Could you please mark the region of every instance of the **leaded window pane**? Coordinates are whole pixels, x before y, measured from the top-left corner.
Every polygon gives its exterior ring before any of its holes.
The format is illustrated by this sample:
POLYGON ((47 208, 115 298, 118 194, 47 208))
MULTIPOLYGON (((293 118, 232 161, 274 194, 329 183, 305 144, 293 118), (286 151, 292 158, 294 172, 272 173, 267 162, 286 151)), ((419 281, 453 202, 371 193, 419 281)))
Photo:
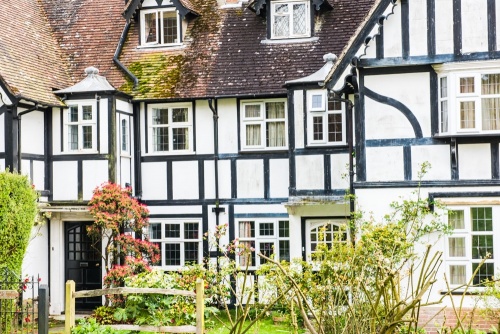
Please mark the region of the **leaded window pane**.
POLYGON ((199 233, 198 228, 199 224, 197 223, 184 223, 184 238, 187 239, 198 239, 199 237, 199 233))
POLYGON ((82 119, 85 120, 92 120, 92 106, 88 105, 84 106, 82 106, 82 119))
POLYGON ((472 259, 478 259, 493 258, 493 235, 472 235, 472 259))
POLYGON ((279 37, 287 37, 290 35, 289 30, 289 20, 290 20, 289 16, 275 16, 274 19, 274 23, 273 27, 274 31, 274 36, 279 37))
POLYGON ((473 279, 473 285, 476 286, 484 286, 485 279, 486 280, 491 280, 495 277, 494 263, 483 263, 480 267, 478 266, 481 264, 477 263, 473 263, 472 265, 472 269, 473 273, 478 267, 480 268, 479 269, 473 279))
POLYGON ((475 102, 473 101, 461 101, 460 104, 460 126, 462 129, 466 129, 475 128, 475 102))
POLYGON ((316 140, 323 140, 323 117, 321 116, 314 116, 313 119, 313 139, 316 140))
POLYGON ((186 108, 173 108, 172 111, 172 122, 176 123, 181 122, 188 122, 188 109, 186 108))
POLYGON ((91 149, 92 147, 92 126, 82 126, 83 138, 83 148, 86 149, 91 149))
POLYGON ((307 33, 306 18, 306 5, 304 4, 294 4, 293 7, 293 33, 297 35, 303 35, 307 33))
POLYGON ((455 285, 459 285, 466 284, 467 281, 466 276, 466 266, 464 265, 451 265, 449 266, 450 272, 450 284, 455 285))
POLYGON ((179 244, 165 244, 165 250, 164 254, 165 258, 165 265, 170 266, 177 266, 181 265, 181 245, 179 244))
POLYGON ((286 238, 290 236, 289 225, 289 221, 279 221, 279 237, 282 238, 286 238))
POLYGON ((440 78, 440 97, 443 98, 447 98, 448 96, 447 78, 448 77, 444 77, 440 78))
POLYGON ((185 150, 189 149, 189 145, 188 128, 175 128, 172 130, 173 134, 173 150, 185 150))
POLYGON ((489 231, 493 231, 492 207, 479 207, 477 208, 471 208, 472 220, 472 231, 478 232, 489 231))
POLYGON ((68 110, 68 122, 78 122, 78 106, 70 106, 68 110))
POLYGON ((153 145, 154 151, 168 151, 169 149, 169 139, 168 128, 164 127, 155 127, 157 128, 153 128, 153 145))
POLYGON ((482 113, 482 130, 500 130, 500 98, 484 98, 480 100, 482 105, 481 107, 482 113))
POLYGON ((78 125, 69 125, 68 128, 68 145, 70 150, 77 150, 78 148, 78 125))
POLYGON ((448 101, 441 101, 441 132, 448 132, 448 101))
POLYGON ((184 250, 185 264, 188 262, 196 263, 198 262, 199 244, 198 242, 185 242, 184 245, 184 250))
POLYGON ((121 123, 122 131, 122 151, 127 151, 128 149, 128 127, 127 122, 124 118, 121 123))
MULTIPOLYGON (((267 257, 271 257, 274 253, 274 243, 270 242, 261 242, 259 245, 259 251, 264 255, 267 257)), ((261 258, 261 264, 267 263, 266 262, 265 260, 261 258)))
POLYGON ((180 234, 181 226, 180 224, 166 224, 165 227, 165 238, 180 238, 180 234))
POLYGON ((290 241, 288 240, 280 240, 279 243, 279 260, 282 261, 290 261, 290 241))
POLYGON ((338 111, 342 110, 342 102, 337 100, 331 99, 328 102, 328 110, 331 111, 338 111))
POLYGON ((464 78, 460 78, 460 93, 473 93, 475 92, 474 81, 474 77, 466 77, 464 78))
POLYGON ((163 12, 163 43, 166 44, 178 43, 177 28, 177 14, 174 12, 163 12))
POLYGON ((259 235, 262 236, 273 236, 274 234, 274 225, 275 224, 266 222, 264 223, 259 223, 259 235))
POLYGON ((154 108, 152 109, 153 113, 153 118, 152 116, 153 125, 165 125, 169 123, 168 116, 168 109, 158 108, 154 108))
POLYGON ((312 98, 311 105, 313 109, 319 109, 323 108, 323 95, 319 94, 321 95, 312 95, 312 98))
POLYGON ((328 141, 331 142, 338 142, 342 141, 342 114, 329 114, 328 117, 328 141))
POLYGON ((149 238, 152 239, 161 239, 161 224, 159 223, 150 223, 149 226, 149 238))

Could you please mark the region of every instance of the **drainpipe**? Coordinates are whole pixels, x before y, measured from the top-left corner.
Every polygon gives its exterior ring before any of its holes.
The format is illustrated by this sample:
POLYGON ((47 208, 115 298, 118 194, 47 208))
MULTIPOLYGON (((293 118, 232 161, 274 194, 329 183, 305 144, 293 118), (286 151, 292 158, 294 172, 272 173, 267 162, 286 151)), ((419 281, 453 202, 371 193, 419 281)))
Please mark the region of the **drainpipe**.
MULTIPOLYGON (((215 206, 211 211, 215 213, 216 225, 218 228, 220 224, 219 216, 221 212, 225 212, 225 209, 219 207, 220 202, 219 199, 219 180, 218 163, 219 155, 218 132, 218 118, 219 120, 218 111, 215 105, 214 108, 214 99, 216 105, 216 99, 208 98, 208 105, 211 110, 213 114, 213 120, 214 142, 214 167, 215 189, 215 206)), ((220 255, 219 244, 219 240, 217 240, 216 258, 217 268, 217 272, 219 272, 220 265, 219 260, 220 255)))
POLYGON ((122 64, 118 58, 121 52, 127 36, 131 23, 132 22, 127 22, 123 30, 113 58, 114 63, 134 82, 133 86, 135 89, 138 85, 138 79, 126 66, 122 64))
POLYGON ((15 117, 18 121, 18 131, 17 135, 18 139, 18 172, 21 173, 21 165, 22 161, 21 154, 22 150, 21 145, 21 116, 29 113, 33 111, 38 110, 38 103, 36 103, 34 107, 18 113, 16 117, 15 117))

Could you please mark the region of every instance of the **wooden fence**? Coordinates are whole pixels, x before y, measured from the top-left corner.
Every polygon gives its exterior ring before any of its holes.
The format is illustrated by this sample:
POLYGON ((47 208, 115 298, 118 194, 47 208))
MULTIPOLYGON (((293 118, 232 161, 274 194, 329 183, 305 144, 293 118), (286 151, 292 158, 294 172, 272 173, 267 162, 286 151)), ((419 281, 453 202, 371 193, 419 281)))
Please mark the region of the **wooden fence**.
POLYGON ((65 334, 71 334, 71 328, 75 326, 75 299, 117 294, 151 294, 178 295, 192 297, 196 297, 196 326, 189 325, 181 326, 149 326, 127 325, 108 325, 115 329, 153 332, 184 333, 189 333, 204 334, 204 280, 198 279, 196 283, 196 293, 189 291, 169 289, 147 288, 129 288, 125 287, 105 289, 75 291, 75 282, 71 280, 66 283, 65 319, 65 334))

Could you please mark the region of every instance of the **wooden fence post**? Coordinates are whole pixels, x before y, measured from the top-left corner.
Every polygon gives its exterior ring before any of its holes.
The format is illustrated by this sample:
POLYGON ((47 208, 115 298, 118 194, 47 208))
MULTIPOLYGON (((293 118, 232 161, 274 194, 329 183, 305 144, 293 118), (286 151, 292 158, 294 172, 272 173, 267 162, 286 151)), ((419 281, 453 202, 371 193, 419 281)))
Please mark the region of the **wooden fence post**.
POLYGON ((200 278, 198 278, 196 282, 196 334, 203 334, 205 329, 204 320, 204 280, 200 278))
POLYGON ((75 326, 75 299, 74 295, 75 291, 75 283, 72 279, 66 282, 65 310, 65 334, 71 334, 71 328, 75 326))

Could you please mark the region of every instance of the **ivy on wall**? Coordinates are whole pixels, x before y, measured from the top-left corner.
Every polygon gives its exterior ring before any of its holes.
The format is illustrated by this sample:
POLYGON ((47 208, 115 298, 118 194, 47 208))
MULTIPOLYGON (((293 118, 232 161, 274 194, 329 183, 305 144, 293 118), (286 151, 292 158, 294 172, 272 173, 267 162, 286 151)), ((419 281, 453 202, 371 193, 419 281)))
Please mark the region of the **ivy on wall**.
POLYGON ((31 184, 27 177, 14 173, 8 171, 0 172, 0 263, 2 267, 6 267, 16 273, 20 274, 22 266, 22 262, 30 239, 31 231, 33 227, 37 213, 37 201, 38 195, 31 184))

